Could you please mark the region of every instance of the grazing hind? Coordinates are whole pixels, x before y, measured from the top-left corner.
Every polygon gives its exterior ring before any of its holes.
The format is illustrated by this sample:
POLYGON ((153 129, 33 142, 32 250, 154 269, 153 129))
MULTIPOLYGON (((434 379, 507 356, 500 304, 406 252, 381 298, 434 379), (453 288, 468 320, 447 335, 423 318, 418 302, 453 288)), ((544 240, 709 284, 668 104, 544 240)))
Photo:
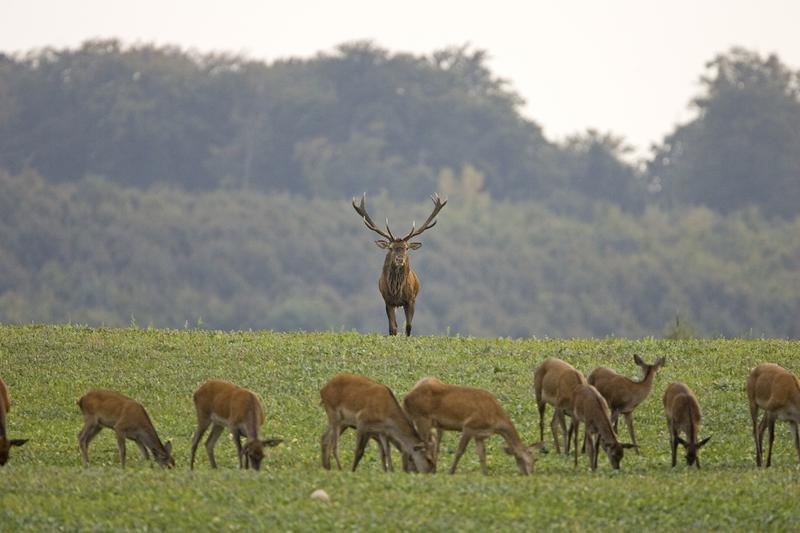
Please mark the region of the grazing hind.
POLYGON ((676 455, 678 443, 685 448, 687 465, 695 465, 699 470, 700 464, 698 452, 709 440, 710 436, 698 442, 698 435, 701 423, 701 413, 699 404, 693 392, 684 383, 671 383, 666 389, 663 400, 670 438, 672 458, 672 467, 676 467, 676 455), (680 430, 684 432, 688 440, 682 439, 679 435, 680 430))
POLYGON ((80 450, 84 466, 89 466, 88 445, 104 427, 113 429, 116 435, 121 466, 125 468, 126 450, 125 440, 130 439, 136 443, 145 459, 150 460, 148 449, 152 453, 157 463, 164 468, 171 468, 175 466, 170 442, 162 443, 145 408, 138 402, 117 392, 103 389, 96 389, 88 392, 78 400, 77 404, 84 416, 84 425, 78 436, 80 450))
POLYGON ((193 469, 197 446, 203 435, 210 425, 213 425, 205 446, 211 467, 217 468, 214 453, 214 447, 225 427, 230 428, 240 467, 246 469, 252 466, 254 470, 260 470, 264 454, 264 447, 272 447, 281 443, 283 439, 274 439, 260 440, 258 431, 264 420, 264 413, 260 398, 253 392, 222 380, 208 380, 195 391, 193 398, 196 410, 198 425, 192 441, 191 450, 190 469, 193 469), (246 441, 243 447, 241 442, 243 435, 246 441))

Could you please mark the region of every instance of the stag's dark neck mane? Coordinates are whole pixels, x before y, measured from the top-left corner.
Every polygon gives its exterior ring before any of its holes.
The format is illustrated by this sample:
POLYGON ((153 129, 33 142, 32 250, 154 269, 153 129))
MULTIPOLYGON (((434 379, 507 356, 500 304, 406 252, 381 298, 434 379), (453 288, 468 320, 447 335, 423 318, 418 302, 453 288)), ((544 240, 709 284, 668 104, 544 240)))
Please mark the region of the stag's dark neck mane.
POLYGON ((389 294, 395 297, 400 297, 409 274, 411 268, 409 260, 407 259, 404 265, 400 267, 394 265, 390 258, 390 254, 388 253, 384 263, 383 274, 389 294))

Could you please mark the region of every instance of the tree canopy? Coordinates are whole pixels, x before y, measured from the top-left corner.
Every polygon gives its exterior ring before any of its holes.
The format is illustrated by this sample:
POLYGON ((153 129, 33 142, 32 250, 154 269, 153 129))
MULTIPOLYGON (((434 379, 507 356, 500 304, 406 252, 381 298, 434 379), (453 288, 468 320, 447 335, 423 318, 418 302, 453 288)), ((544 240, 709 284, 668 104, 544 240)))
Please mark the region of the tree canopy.
POLYGON ((521 114, 523 101, 510 84, 491 73, 486 52, 462 45, 420 56, 390 52, 370 42, 349 43, 315 57, 266 63, 228 54, 199 55, 176 48, 90 40, 77 49, 41 49, 13 56, 0 55, 0 321, 73 321, 119 325, 131 320, 170 326, 202 323, 211 327, 292 329, 349 328, 383 331, 385 319, 375 284, 382 259, 349 206, 349 198, 367 190, 376 210, 401 223, 425 217, 424 198, 436 190, 452 197, 439 225, 412 259, 424 283, 418 311, 419 331, 496 335, 674 335, 677 315, 683 329, 703 334, 799 336, 800 268, 800 76, 776 58, 734 48, 709 62, 691 121, 677 126, 642 164, 631 162, 624 137, 591 129, 557 143, 546 139, 537 123, 521 114))

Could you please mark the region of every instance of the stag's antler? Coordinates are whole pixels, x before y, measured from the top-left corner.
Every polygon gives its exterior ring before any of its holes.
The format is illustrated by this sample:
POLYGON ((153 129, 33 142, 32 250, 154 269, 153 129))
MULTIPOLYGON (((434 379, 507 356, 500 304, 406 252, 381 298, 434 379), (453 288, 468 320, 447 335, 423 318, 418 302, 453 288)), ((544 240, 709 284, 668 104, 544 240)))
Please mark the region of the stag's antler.
POLYGON ((410 233, 400 240, 406 241, 420 234, 434 226, 437 222, 435 218, 439 212, 447 203, 447 197, 443 200, 439 197, 438 193, 434 193, 431 198, 434 203, 434 210, 422 226, 418 229, 415 228, 415 223, 412 224, 412 229, 410 233))
POLYGON ((385 232, 378 228, 376 224, 373 222, 366 209, 365 200, 366 193, 364 193, 360 202, 357 206, 355 196, 352 200, 352 204, 357 213, 361 216, 367 228, 377 233, 383 237, 392 241, 396 240, 389 229, 388 222, 388 217, 386 221, 386 232, 385 232))

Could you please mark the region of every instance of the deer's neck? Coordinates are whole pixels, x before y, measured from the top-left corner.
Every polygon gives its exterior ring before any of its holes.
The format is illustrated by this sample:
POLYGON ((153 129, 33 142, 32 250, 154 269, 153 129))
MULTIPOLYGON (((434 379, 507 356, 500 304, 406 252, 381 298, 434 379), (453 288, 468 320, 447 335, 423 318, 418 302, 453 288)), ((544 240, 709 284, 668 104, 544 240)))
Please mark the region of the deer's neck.
POLYGON ((260 423, 257 410, 260 408, 254 400, 245 419, 245 435, 248 442, 258 440, 258 438, 260 423))
POLYGON ((693 402, 689 401, 687 408, 688 414, 688 420, 687 437, 690 443, 696 444, 697 440, 699 413, 693 402))
POLYGON ((405 264, 399 267, 394 265, 393 261, 387 256, 384 264, 383 273, 389 293, 393 295, 400 295, 411 270, 410 262, 406 259, 405 264))
POLYGON ((618 442, 617 437, 613 429, 608 411, 605 409, 598 398, 597 404, 598 412, 595 422, 596 428, 603 442, 614 443, 618 442))
POLYGON ((523 451, 525 447, 514 425, 510 422, 507 424, 502 424, 497 430, 517 456, 523 451))
POLYGON ((146 447, 150 449, 166 455, 166 451, 163 444, 155 431, 154 427, 150 426, 143 429, 140 436, 140 440, 146 447))
POLYGON ((656 369, 649 368, 642 380, 637 382, 631 380, 632 399, 632 403, 634 407, 644 401, 651 391, 656 373, 656 369))

